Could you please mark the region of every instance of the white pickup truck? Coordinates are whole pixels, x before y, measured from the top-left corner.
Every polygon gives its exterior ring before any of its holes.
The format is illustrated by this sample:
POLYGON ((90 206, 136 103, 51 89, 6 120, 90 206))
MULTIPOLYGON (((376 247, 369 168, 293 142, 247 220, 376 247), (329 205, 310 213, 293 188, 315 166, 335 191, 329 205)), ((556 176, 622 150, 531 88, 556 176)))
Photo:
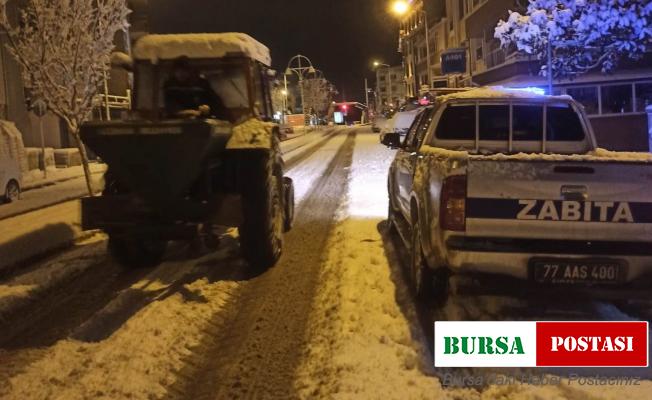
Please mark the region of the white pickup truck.
POLYGON ((410 250, 410 273, 418 297, 444 302, 448 298, 451 274, 470 275, 486 289, 520 288, 527 293, 542 291, 550 295, 570 289, 602 298, 652 297, 652 157, 646 153, 617 153, 598 149, 591 127, 582 106, 567 96, 555 97, 539 95, 527 91, 496 88, 482 88, 437 98, 434 105, 421 111, 404 140, 397 135, 385 135, 383 144, 399 150, 389 172, 389 220, 410 250))

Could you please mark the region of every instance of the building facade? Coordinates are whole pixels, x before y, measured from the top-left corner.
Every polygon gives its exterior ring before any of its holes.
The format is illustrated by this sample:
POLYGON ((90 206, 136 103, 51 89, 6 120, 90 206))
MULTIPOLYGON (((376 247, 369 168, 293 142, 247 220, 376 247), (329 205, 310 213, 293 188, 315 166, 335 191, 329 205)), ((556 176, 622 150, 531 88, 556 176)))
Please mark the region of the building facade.
POLYGON ((406 85, 404 77, 404 67, 399 65, 400 66, 381 66, 376 69, 376 77, 377 87, 376 89, 378 105, 381 109, 386 106, 393 107, 398 106, 406 97, 406 85))
MULTIPOLYGON (((26 147, 41 147, 41 126, 44 133, 43 137, 45 146, 55 148, 74 147, 75 143, 70 136, 66 125, 63 121, 52 113, 48 113, 42 118, 37 117, 30 109, 30 100, 22 78, 20 67, 6 47, 7 43, 7 37, 5 32, 0 32, 0 118, 15 123, 23 137, 23 141, 26 147)), ((108 94, 113 98, 124 98, 129 87, 129 80, 126 72, 112 71, 107 81, 108 94)), ((134 0, 128 2, 129 6, 133 11, 130 15, 130 23, 132 27, 141 30, 147 30, 146 0, 134 0)), ((17 21, 20 8, 23 4, 24 0, 10 0, 7 4, 7 13, 12 20, 17 21)), ((119 32, 116 36, 116 46, 118 50, 129 51, 129 34, 119 32)), ((105 114, 99 108, 94 116, 99 118, 105 114)), ((103 92, 102 87, 99 92, 103 92)))
MULTIPOLYGON (((431 76, 430 87, 454 87, 496 85, 511 87, 547 87, 544 78, 539 75, 541 63, 530 56, 511 49, 502 48, 499 40, 494 38, 494 31, 498 21, 508 17, 508 10, 524 12, 528 2, 523 0, 418 0, 413 3, 412 12, 404 17, 401 23, 399 46, 404 58, 406 87, 409 95, 417 94, 421 87, 428 84, 428 65, 431 76), (467 73, 442 76, 441 63, 442 52, 454 48, 465 49, 467 56, 467 73), (425 42, 430 44, 430 63, 425 61, 425 42), (426 40, 426 22, 428 26, 428 40, 426 40)), ((652 54, 637 62, 625 62, 615 73, 608 75, 597 72, 589 73, 572 80, 554 80, 554 94, 569 94, 585 106, 600 146, 614 150, 633 151, 649 151, 648 123, 644 108, 652 103, 652 54)))
MULTIPOLYGON (((44 146, 53 148, 70 147, 73 143, 67 132, 67 126, 61 119, 49 112, 42 118, 37 117, 30 109, 31 99, 26 91, 21 72, 21 68, 7 48, 8 42, 6 32, 2 31, 0 35, 0 118, 14 123, 21 133, 25 147, 41 147, 41 128, 43 132, 44 146)), ((24 5, 26 0, 11 0, 6 3, 8 17, 13 23, 18 23, 20 10, 24 5)))

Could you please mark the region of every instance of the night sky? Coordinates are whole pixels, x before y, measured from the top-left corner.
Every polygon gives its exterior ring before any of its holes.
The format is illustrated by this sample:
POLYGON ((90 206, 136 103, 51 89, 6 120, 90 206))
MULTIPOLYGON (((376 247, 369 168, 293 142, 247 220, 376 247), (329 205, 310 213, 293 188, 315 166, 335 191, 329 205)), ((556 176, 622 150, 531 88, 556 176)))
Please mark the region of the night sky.
POLYGON ((340 92, 340 97, 346 96, 346 100, 364 101, 364 77, 368 78, 371 86, 375 75, 370 61, 377 59, 389 64, 400 64, 400 55, 397 51, 398 45, 398 22, 387 11, 388 1, 384 0, 187 0, 150 0, 150 4, 155 4, 151 22, 152 31, 159 33, 190 32, 219 32, 234 31, 247 33, 271 48, 274 67, 280 71, 285 71, 289 58, 298 53, 308 56, 316 67, 324 71, 326 78, 335 84, 340 92))

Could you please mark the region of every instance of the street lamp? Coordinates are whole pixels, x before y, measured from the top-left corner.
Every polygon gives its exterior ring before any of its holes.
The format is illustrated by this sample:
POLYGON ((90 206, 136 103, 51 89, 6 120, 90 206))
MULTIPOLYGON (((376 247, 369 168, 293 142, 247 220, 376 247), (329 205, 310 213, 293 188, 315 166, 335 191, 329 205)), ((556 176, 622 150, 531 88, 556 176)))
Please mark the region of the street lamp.
POLYGON ((402 15, 406 14, 409 10, 410 6, 408 2, 404 0, 398 0, 393 3, 391 7, 393 13, 397 14, 398 15, 402 15))
MULTIPOLYGON (((387 67, 388 85, 388 95, 389 103, 393 102, 392 101, 392 89, 391 70, 391 66, 387 64, 378 61, 374 61, 373 64, 376 69, 377 91, 380 95, 380 87, 379 80, 380 82, 378 71, 380 67, 387 67)), ((379 109, 382 104, 382 96, 380 96, 380 100, 379 109)))
POLYGON ((287 91, 287 76, 294 73, 298 76, 301 95, 302 109, 304 116, 304 127, 306 122, 306 114, 303 81, 306 74, 316 74, 316 70, 308 57, 298 54, 290 59, 287 68, 285 72, 284 77, 285 90, 287 91))
MULTIPOLYGON (((426 50, 426 54, 427 60, 426 60, 428 83, 428 89, 432 86, 433 79, 432 75, 431 62, 430 51, 429 26, 428 22, 427 13, 425 9, 422 8, 414 11, 422 16, 425 28, 426 50)), ((410 4, 404 0, 396 0, 392 5, 391 9, 394 14, 400 17, 404 16, 410 12, 411 8, 410 4)))

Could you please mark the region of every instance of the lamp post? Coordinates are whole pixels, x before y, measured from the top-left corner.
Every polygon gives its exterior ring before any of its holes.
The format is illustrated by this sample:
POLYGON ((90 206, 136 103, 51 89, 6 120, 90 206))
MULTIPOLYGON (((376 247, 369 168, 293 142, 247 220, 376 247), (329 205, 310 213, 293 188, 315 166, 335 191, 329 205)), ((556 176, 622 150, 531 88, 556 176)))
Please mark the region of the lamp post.
POLYGON ((302 112, 304 116, 304 127, 306 123, 306 114, 303 82, 305 75, 311 73, 315 74, 316 70, 308 57, 298 54, 290 59, 286 70, 284 76, 285 88, 287 92, 287 76, 295 73, 298 77, 299 82, 301 99, 302 107, 302 112))
MULTIPOLYGON (((374 63, 374 67, 376 67, 377 81, 378 91, 380 94, 379 80, 378 75, 378 71, 379 67, 384 67, 387 69, 388 83, 388 99, 390 104, 392 101, 392 94, 393 96, 392 89, 391 70, 391 66, 387 64, 379 62, 380 61, 375 61, 374 63)), ((382 96, 380 96, 381 98, 381 104, 382 102, 382 96)))
POLYGON ((287 82, 285 79, 285 87, 281 92, 281 93, 283 97, 283 103, 282 118, 282 122, 286 124, 286 118, 285 116, 287 112, 288 106, 287 102, 288 100, 287 82))
MULTIPOLYGON (((422 16, 425 31, 426 51, 426 55, 427 59, 426 61, 428 84, 429 89, 432 85, 432 81, 433 81, 431 64, 430 49, 429 26, 428 22, 427 13, 425 9, 422 8, 415 11, 417 13, 422 16)), ((400 16, 404 16, 409 13, 411 9, 411 5, 405 0, 398 0, 393 3, 392 7, 392 11, 395 15, 400 16)))

